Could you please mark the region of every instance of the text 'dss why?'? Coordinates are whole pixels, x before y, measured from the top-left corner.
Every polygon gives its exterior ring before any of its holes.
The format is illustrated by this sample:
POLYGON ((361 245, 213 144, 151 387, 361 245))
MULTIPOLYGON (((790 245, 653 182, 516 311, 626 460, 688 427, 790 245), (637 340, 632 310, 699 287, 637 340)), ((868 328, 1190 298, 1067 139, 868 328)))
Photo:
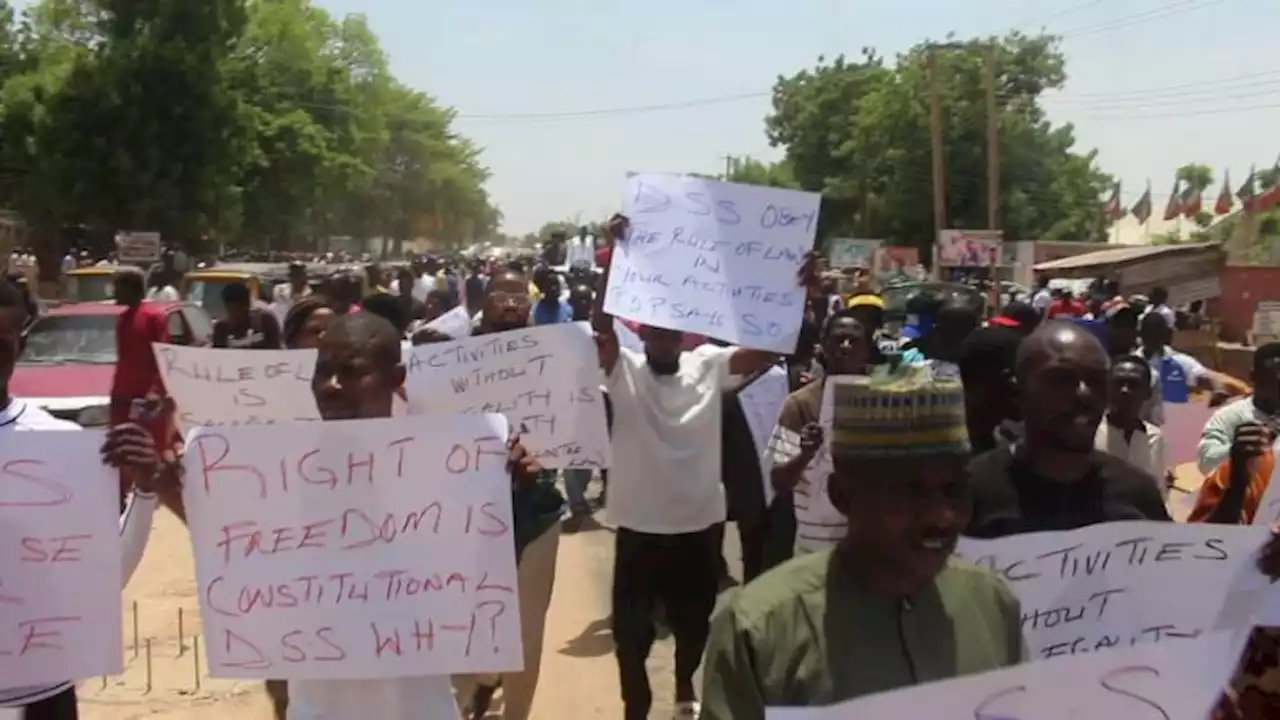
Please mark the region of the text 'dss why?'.
POLYGON ((105 435, 92 431, 5 432, 0 441, 0 684, 7 688, 54 683, 118 672, 123 668, 120 626, 122 568, 117 471, 103 465, 99 451, 105 435))
POLYGON ((601 387, 603 379, 591 330, 587 323, 561 323, 418 346, 403 352, 407 372, 406 389, 410 413, 503 413, 523 444, 545 468, 608 468, 612 461, 601 387))
POLYGON ((788 353, 795 349, 807 293, 798 283, 797 274, 814 243, 820 200, 819 194, 722 182, 686 176, 642 173, 629 176, 623 200, 623 212, 631 220, 627 238, 618 240, 612 258, 604 309, 607 313, 650 325, 714 337, 744 347, 788 353))
POLYGON ((502 415, 478 414, 311 423, 260 427, 198 428, 187 441, 184 494, 193 546, 211 675, 218 677, 305 679, 358 679, 519 670, 522 665, 507 439, 509 428, 502 415))

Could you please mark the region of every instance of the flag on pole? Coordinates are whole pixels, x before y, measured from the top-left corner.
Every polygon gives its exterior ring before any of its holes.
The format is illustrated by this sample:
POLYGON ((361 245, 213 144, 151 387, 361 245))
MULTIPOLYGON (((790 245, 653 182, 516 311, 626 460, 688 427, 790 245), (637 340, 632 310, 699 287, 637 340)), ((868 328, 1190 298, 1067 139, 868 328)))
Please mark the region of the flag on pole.
POLYGON ((1191 218, 1201 211, 1202 207, 1202 191, 1189 183, 1181 201, 1181 205, 1182 215, 1187 218, 1191 218))
POLYGON ((1120 201, 1121 191, 1121 183, 1117 181, 1114 186, 1111 194, 1103 206, 1103 213, 1106 218, 1113 222, 1117 221, 1123 217, 1125 213, 1120 201))
POLYGON ((1263 211, 1280 204, 1280 158, 1278 158, 1272 170, 1272 186, 1259 195, 1256 205, 1259 211, 1263 211))
POLYGON ((1229 179, 1229 170, 1224 172, 1224 180, 1218 197, 1214 206, 1214 213, 1220 215, 1226 214, 1230 212, 1233 206, 1234 202, 1229 179))
POLYGON ((1163 219, 1167 221, 1177 218, 1182 212, 1182 198, 1179 180, 1176 180, 1174 185, 1164 212, 1163 219))
POLYGON ((1256 167, 1251 167, 1249 175, 1247 179, 1237 192, 1237 196, 1241 201, 1243 209, 1247 211, 1254 209, 1257 197, 1255 183, 1256 167))
POLYGON ((1149 184, 1144 193, 1134 205, 1130 211, 1140 224, 1146 224, 1152 213, 1152 198, 1149 184))

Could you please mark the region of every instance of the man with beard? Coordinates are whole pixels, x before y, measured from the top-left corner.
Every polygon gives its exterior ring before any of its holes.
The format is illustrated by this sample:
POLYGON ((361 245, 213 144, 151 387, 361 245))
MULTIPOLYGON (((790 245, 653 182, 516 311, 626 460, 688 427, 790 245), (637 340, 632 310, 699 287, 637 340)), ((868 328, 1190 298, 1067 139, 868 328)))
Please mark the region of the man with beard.
POLYGON ((845 515, 831 504, 826 488, 830 466, 825 463, 814 464, 823 447, 825 433, 820 421, 821 402, 828 377, 868 373, 872 354, 871 330, 858 318, 858 310, 843 310, 832 315, 826 323, 818 349, 818 362, 824 371, 822 377, 792 393, 784 400, 769 446, 773 462, 770 480, 777 494, 774 504, 780 507, 792 506, 794 514, 789 525, 794 528, 794 554, 805 554, 833 548, 845 535, 847 524, 845 515))
MULTIPOLYGON (((1048 322, 1026 339, 1018 351, 1016 370, 1018 401, 1025 422, 1025 439, 1012 449, 998 448, 975 458, 968 467, 974 510, 966 535, 989 539, 1033 532, 1070 530, 1106 522, 1129 520, 1171 521, 1154 478, 1122 460, 1093 449, 1094 438, 1107 405, 1108 363, 1100 342, 1087 331, 1066 322, 1048 322)), ((1258 556, 1258 571, 1273 580, 1280 576, 1280 535, 1274 534, 1258 556)), ((1250 443, 1239 445, 1240 459, 1256 448, 1256 434, 1249 433, 1250 443)), ((1255 643, 1247 653, 1270 652, 1273 645, 1255 643)), ((1233 718, 1228 702, 1218 712, 1233 718)), ((1255 633, 1255 640, 1266 640, 1265 634, 1255 633)), ((1270 718, 1266 713, 1247 717, 1270 718)))
MULTIPOLYGON (((514 533, 517 545, 519 602, 520 606, 524 669, 520 672, 478 679, 467 708, 470 717, 483 717, 493 694, 500 684, 503 689, 503 720, 525 720, 530 712, 539 677, 546 616, 553 590, 560 533, 560 519, 564 512, 565 500, 555 485, 556 472, 544 470, 529 482, 517 485, 513 490, 514 533)), ((527 276, 514 268, 504 270, 493 277, 488 285, 479 323, 473 329, 473 335, 507 332, 526 328, 530 325, 532 303, 527 276)))
MULTIPOLYGON (((323 421, 392 417, 393 398, 404 382, 406 369, 401 361, 400 339, 390 322, 370 312, 336 317, 320 339, 311 386, 323 421)), ((422 718, 453 720, 458 714, 447 675, 379 680, 346 680, 290 681, 287 716, 291 720, 408 720, 422 718)), ((518 486, 530 482, 540 469, 516 442, 512 448, 512 481, 518 486)))
POLYGON ((929 367, 907 365, 894 370, 880 367, 870 376, 832 378, 834 415, 831 444, 834 472, 827 487, 832 503, 848 520, 848 531, 836 547, 805 556, 775 568, 741 591, 717 616, 708 649, 702 720, 762 720, 766 707, 825 706, 879 692, 1017 665, 1024 657, 1019 603, 1010 590, 991 573, 951 556, 968 518, 969 499, 963 469, 969 456, 962 387, 954 380, 937 378, 929 367))
MULTIPOLYGON (((777 357, 769 352, 708 344, 684 353, 684 332, 642 325, 643 354, 620 348, 612 317, 602 311, 609 280, 606 270, 593 316, 601 365, 614 409, 612 482, 609 492, 609 514, 617 526, 612 595, 614 637, 626 720, 646 720, 653 700, 645 666, 655 635, 653 610, 660 599, 675 639, 676 718, 698 718, 699 710, 693 680, 704 650, 718 590, 720 548, 718 526, 726 520, 726 499, 721 481, 722 411, 724 393, 737 387, 739 380, 771 365, 777 357)), ((817 289, 814 256, 809 255, 801 269, 802 297, 817 289)), ((628 220, 615 215, 606 228, 611 242, 622 240, 628 220)))
POLYGON ((1114 456, 1094 449, 1095 437, 1107 407, 1109 362, 1100 342, 1086 330, 1064 320, 1046 322, 1022 342, 1017 352, 1015 374, 1018 402, 1024 425, 1024 438, 1010 449, 997 448, 974 458, 968 470, 974 498, 973 516, 965 534, 982 539, 1031 532, 1073 529, 1103 522, 1126 520, 1170 520, 1154 478, 1114 456))

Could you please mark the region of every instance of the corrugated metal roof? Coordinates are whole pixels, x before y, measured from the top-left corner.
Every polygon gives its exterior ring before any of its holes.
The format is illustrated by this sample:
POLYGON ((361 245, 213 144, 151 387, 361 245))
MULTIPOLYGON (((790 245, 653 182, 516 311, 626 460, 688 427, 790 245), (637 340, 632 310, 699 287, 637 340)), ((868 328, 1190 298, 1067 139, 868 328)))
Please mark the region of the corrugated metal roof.
POLYGON ((1181 244, 1116 247, 1038 264, 1033 267, 1036 272, 1045 272, 1062 271, 1107 266, 1137 262, 1163 256, 1173 256, 1200 252, 1221 247, 1219 243, 1196 243, 1194 244, 1181 244))

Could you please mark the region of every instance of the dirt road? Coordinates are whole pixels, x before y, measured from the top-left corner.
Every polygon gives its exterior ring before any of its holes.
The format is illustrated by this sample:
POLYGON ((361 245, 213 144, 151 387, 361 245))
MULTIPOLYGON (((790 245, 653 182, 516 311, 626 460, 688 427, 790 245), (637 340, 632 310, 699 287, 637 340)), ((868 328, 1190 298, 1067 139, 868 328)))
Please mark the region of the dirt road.
MULTIPOLYGON (((167 512, 159 512, 143 562, 125 593, 124 635, 126 670, 121 676, 83 682, 80 688, 81 714, 88 720, 133 720, 141 718, 164 718, 170 720, 221 720, 228 717, 256 720, 272 717, 260 683, 211 680, 205 674, 203 649, 199 658, 200 684, 196 689, 196 668, 192 639, 200 630, 193 563, 185 528, 167 512), (140 649, 134 656, 132 604, 137 602, 140 649), (146 642, 151 640, 151 690, 147 692, 146 642), (178 609, 183 608, 184 649, 179 653, 178 609)), ((608 626, 608 597, 612 558, 612 533, 603 527, 561 538, 555 590, 547 627, 542 676, 533 714, 533 718, 619 718, 622 714, 612 642, 608 626)), ((656 647, 650 662, 656 700, 653 717, 670 718, 672 691, 671 641, 663 640, 656 647)))

